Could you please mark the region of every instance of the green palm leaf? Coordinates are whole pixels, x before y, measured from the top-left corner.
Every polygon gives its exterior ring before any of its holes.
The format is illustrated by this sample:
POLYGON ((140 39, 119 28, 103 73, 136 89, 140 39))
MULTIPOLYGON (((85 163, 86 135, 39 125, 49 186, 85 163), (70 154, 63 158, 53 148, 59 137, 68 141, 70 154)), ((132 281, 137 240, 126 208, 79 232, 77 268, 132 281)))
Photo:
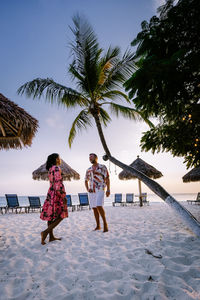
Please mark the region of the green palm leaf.
POLYGON ((100 54, 99 50, 101 50, 97 41, 97 37, 93 30, 92 26, 90 25, 86 19, 78 14, 73 17, 74 28, 70 27, 70 28, 73 33, 75 37, 75 41, 70 44, 71 46, 73 56, 76 58, 77 66, 78 69, 84 73, 85 67, 84 69, 85 60, 87 57, 87 55, 91 55, 90 56, 91 61, 95 60, 97 55, 101 55, 100 54))
POLYGON ((127 107, 120 105, 119 105, 115 103, 108 103, 110 104, 110 108, 113 114, 114 113, 117 117, 121 114, 123 117, 135 120, 140 120, 141 118, 137 111, 138 110, 132 109, 134 108, 127 107))
POLYGON ((105 81, 101 88, 102 90, 106 91, 110 91, 114 88, 119 87, 124 83, 136 68, 135 61, 134 63, 133 57, 134 57, 132 53, 131 52, 127 50, 123 56, 121 60, 119 56, 112 60, 112 67, 108 73, 105 81))
POLYGON ((117 99, 119 99, 123 98, 124 99, 129 103, 131 103, 131 102, 127 95, 122 92, 118 90, 111 90, 113 91, 109 91, 105 93, 104 92, 101 96, 101 97, 100 101, 101 100, 107 99, 116 100, 116 99, 116 97, 118 97, 117 99))
POLYGON ((78 106, 76 105, 82 106, 87 104, 87 101, 81 94, 74 90, 70 88, 64 86, 55 82, 51 79, 50 78, 44 79, 38 78, 26 83, 19 88, 17 92, 21 95, 25 94, 27 97, 40 98, 43 96, 47 99, 46 100, 52 103, 57 103, 58 105, 63 104, 67 106, 68 107, 72 106, 70 107, 78 106))
POLYGON ((99 77, 98 84, 97 88, 101 87, 104 83, 108 76, 109 72, 113 67, 116 63, 117 60, 120 53, 120 51, 119 47, 112 48, 110 46, 105 56, 102 58, 101 59, 99 63, 99 77))
POLYGON ((118 117, 120 113, 123 117, 128 118, 137 121, 142 121, 142 120, 146 122, 150 127, 154 127, 153 123, 146 118, 145 117, 143 113, 135 109, 128 107, 127 107, 113 103, 109 103, 110 105, 111 111, 118 117))
POLYGON ((100 63, 103 67, 106 63, 107 65, 107 62, 111 62, 112 64, 112 60, 118 58, 120 54, 120 48, 118 47, 113 47, 115 48, 109 47, 106 53, 102 59, 101 58, 100 63))
POLYGON ((77 133, 77 130, 81 131, 79 130, 85 129, 89 126, 92 126, 91 120, 91 116, 89 114, 87 110, 82 110, 78 115, 72 124, 72 126, 69 134, 68 141, 70 148, 71 148, 72 143, 77 133))
POLYGON ((99 117, 100 121, 105 125, 103 126, 107 126, 108 124, 111 120, 110 116, 109 115, 101 106, 99 109, 99 117))
POLYGON ((99 60, 102 50, 99 46, 98 41, 97 43, 97 38, 91 26, 85 18, 76 15, 73 19, 74 24, 74 28, 70 27, 75 37, 74 43, 71 43, 71 47, 72 53, 74 58, 73 63, 74 68, 78 71, 79 75, 84 76, 84 78, 81 82, 81 87, 91 95, 93 91, 96 87, 98 80, 98 64, 99 60))

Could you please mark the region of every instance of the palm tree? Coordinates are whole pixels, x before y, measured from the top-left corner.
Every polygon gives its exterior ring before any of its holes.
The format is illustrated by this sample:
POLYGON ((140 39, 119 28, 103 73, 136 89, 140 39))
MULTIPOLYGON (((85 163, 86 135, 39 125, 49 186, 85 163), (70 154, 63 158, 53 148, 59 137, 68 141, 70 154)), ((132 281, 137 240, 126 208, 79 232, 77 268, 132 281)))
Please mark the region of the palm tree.
POLYGON ((200 225, 195 218, 157 183, 140 172, 133 168, 121 162, 112 156, 106 142, 102 128, 103 123, 106 127, 111 119, 108 113, 103 107, 107 105, 116 116, 120 114, 127 118, 135 120, 144 120, 152 127, 152 123, 145 118, 143 113, 131 107, 129 98, 121 89, 122 85, 136 68, 133 59, 133 54, 127 50, 121 59, 119 47, 112 48, 110 47, 104 55, 103 49, 99 47, 96 35, 88 22, 83 18, 77 15, 73 18, 74 27, 71 29, 76 39, 70 44, 73 58, 73 60, 69 67, 69 72, 76 81, 78 89, 75 90, 57 83, 51 79, 44 79, 38 78, 26 83, 18 89, 18 94, 24 94, 28 97, 39 98, 44 95, 47 101, 63 104, 66 108, 75 107, 81 107, 81 111, 75 119, 70 130, 68 141, 70 148, 78 130, 84 129, 92 125, 92 120, 94 119, 97 127, 101 142, 106 154, 104 157, 105 160, 109 159, 113 163, 122 168, 132 173, 142 181, 154 192, 166 202, 172 206, 195 233, 200 237, 200 225), (124 100, 128 106, 126 106, 116 103, 115 99, 124 100))

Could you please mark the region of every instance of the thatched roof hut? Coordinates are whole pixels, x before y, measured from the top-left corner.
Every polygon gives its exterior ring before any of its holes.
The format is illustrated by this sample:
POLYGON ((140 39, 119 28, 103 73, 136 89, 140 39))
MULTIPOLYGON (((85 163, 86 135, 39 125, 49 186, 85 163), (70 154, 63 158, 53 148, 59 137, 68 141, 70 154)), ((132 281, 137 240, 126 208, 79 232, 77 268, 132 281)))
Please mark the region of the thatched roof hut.
MULTIPOLYGON (((137 158, 134 162, 129 165, 147 176, 154 179, 159 178, 162 176, 163 176, 162 173, 155 168, 144 161, 137 156, 137 158)), ((125 170, 124 170, 120 172, 118 176, 120 180, 126 180, 133 179, 137 179, 137 177, 130 173, 125 170)), ((144 205, 143 204, 142 191, 141 186, 141 182, 138 178, 139 191, 140 206, 144 205)))
MULTIPOLYGON (((141 172, 147 176, 154 179, 159 178, 163 176, 162 173, 152 166, 147 163, 137 156, 137 158, 134 162, 130 164, 130 166, 141 172)), ((124 170, 120 172, 118 176, 120 180, 124 180, 135 179, 138 178, 132 174, 124 170)))
POLYGON ((13 102, 8 99, 0 93, 0 149, 9 149, 11 148, 20 149, 24 146, 30 146, 32 142, 33 137, 34 137, 38 127, 38 121, 30 115, 23 109, 21 108, 13 102))
MULTIPOLYGON (((62 172, 62 176, 63 180, 67 181, 71 181, 71 179, 78 180, 80 179, 80 175, 74 170, 66 163, 61 159, 61 163, 60 167, 62 172)), ((48 176, 48 172, 46 169, 46 163, 42 165, 32 173, 32 178, 35 180, 49 180, 48 176)))
POLYGON ((183 182, 189 182, 194 181, 192 182, 199 181, 200 181, 200 166, 195 168, 194 168, 183 176, 182 178, 183 182))

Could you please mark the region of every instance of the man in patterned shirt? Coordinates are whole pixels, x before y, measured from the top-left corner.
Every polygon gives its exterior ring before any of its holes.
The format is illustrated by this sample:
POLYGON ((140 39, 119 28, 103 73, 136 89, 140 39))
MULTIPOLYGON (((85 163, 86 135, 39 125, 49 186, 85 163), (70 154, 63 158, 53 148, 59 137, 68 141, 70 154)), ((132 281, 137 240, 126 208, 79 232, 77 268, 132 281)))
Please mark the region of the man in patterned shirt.
POLYGON ((110 185, 109 174, 107 169, 105 165, 102 165, 98 163, 98 158, 96 154, 92 153, 89 155, 89 159, 92 164, 92 166, 91 167, 87 169, 85 177, 85 186, 87 190, 89 193, 89 197, 90 207, 93 209, 94 215, 96 222, 96 226, 95 230, 99 230, 101 229, 100 224, 100 216, 102 217, 104 228, 103 232, 107 232, 108 231, 108 227, 103 206, 104 204, 104 192, 106 187, 106 196, 108 197, 110 194, 110 185))

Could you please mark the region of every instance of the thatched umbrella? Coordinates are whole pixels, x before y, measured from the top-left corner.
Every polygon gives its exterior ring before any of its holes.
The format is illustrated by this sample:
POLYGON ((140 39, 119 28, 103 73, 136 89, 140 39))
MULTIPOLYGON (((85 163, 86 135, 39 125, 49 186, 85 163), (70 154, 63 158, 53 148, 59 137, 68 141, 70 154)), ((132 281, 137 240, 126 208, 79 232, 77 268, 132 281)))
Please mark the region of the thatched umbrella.
MULTIPOLYGON (((63 180, 68 181, 69 181, 72 179, 78 180, 80 179, 80 175, 74 170, 66 163, 61 159, 61 163, 60 167, 62 172, 62 176, 63 180)), ((32 176, 34 180, 48 180, 48 172, 46 169, 46 163, 42 165, 39 168, 34 171, 33 170, 32 176)))
POLYGON ((194 168, 183 176, 182 178, 183 182, 187 182, 194 181, 192 182, 199 181, 200 181, 200 166, 195 168, 194 168))
MULTIPOLYGON (((129 165, 147 176, 154 179, 159 178, 163 176, 162 173, 152 166, 147 163, 137 156, 137 158, 134 162, 129 165)), ((130 173, 124 170, 120 172, 118 176, 120 180, 126 180, 133 179, 137 179, 137 177, 130 173)), ((138 178, 139 189, 140 206, 144 205, 143 204, 142 201, 141 182, 138 178)))
POLYGON ((0 149, 8 149, 13 148, 17 149, 17 148, 21 149, 23 145, 24 146, 30 146, 32 142, 32 138, 33 138, 37 130, 38 126, 38 121, 27 113, 26 111, 8 99, 0 93, 0 149))

